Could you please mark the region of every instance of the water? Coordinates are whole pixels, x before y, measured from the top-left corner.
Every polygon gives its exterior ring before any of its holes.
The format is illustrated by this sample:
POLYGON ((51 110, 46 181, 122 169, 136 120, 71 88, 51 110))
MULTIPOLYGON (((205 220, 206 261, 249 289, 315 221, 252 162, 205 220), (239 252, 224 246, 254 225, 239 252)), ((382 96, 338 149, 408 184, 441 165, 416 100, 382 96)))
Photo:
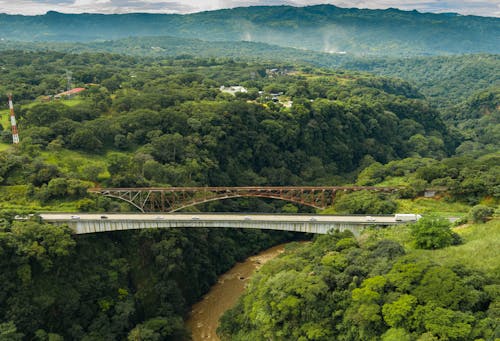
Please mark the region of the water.
POLYGON ((219 277, 218 281, 203 298, 202 300, 193 306, 189 318, 186 322, 186 326, 192 331, 192 341, 219 341, 216 332, 220 318, 224 312, 234 306, 244 291, 246 284, 254 271, 268 261, 276 257, 284 251, 284 244, 266 250, 257 255, 249 257, 242 263, 238 263, 230 270, 219 277))

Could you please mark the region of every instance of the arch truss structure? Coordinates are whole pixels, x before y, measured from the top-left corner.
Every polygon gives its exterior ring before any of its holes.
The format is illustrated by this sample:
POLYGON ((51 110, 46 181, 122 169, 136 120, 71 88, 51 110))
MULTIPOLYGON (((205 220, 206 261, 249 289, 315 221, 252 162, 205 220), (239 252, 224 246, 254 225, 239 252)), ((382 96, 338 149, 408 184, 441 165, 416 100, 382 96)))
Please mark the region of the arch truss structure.
POLYGON ((137 208, 142 212, 174 212, 190 206, 217 200, 242 197, 254 197, 278 199, 312 207, 322 209, 332 206, 338 192, 348 192, 364 190, 382 192, 393 192, 399 189, 395 187, 346 186, 301 186, 299 187, 176 187, 154 188, 90 188, 89 192, 125 201, 137 208))

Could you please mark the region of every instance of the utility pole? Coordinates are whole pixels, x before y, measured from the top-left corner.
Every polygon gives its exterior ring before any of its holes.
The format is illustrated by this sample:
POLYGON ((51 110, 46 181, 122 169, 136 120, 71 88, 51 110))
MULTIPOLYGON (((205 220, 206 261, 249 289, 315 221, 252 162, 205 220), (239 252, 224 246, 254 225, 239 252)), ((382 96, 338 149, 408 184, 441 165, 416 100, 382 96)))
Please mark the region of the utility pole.
POLYGON ((12 99, 12 94, 7 95, 9 99, 10 119, 12 131, 13 144, 19 144, 19 138, 14 110, 12 99))

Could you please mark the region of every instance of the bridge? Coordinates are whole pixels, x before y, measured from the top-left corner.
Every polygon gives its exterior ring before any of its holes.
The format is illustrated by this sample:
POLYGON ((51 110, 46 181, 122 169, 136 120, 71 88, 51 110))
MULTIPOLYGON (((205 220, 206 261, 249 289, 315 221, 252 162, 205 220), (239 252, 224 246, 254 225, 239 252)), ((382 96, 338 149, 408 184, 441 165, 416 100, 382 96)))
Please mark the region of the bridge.
POLYGON ((311 186, 289 187, 266 186, 262 187, 176 187, 154 188, 90 188, 88 192, 122 200, 132 205, 142 212, 174 212, 191 206, 216 200, 243 197, 252 197, 269 198, 283 200, 320 209, 324 209, 333 205, 337 192, 348 192, 364 190, 380 192, 395 192, 401 188, 395 187, 351 186, 311 186))
POLYGON ((203 214, 194 213, 186 214, 128 214, 78 214, 47 213, 39 215, 43 221, 55 224, 67 224, 77 234, 83 234, 127 230, 157 228, 241 228, 277 230, 296 232, 304 232, 318 234, 326 234, 332 230, 351 230, 357 237, 365 227, 376 225, 393 225, 411 222, 407 221, 396 220, 396 216, 347 216, 325 215, 296 214, 291 215, 285 214, 245 214, 225 213, 203 214))

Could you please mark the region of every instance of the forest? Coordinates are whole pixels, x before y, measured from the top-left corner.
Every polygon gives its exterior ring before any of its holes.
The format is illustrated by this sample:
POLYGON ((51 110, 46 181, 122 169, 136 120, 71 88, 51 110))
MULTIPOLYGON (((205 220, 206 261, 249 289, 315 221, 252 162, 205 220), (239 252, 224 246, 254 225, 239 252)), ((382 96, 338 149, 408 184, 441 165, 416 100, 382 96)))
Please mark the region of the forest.
MULTIPOLYGON (((180 340, 190 338, 182 323, 190 307, 233 263, 279 242, 313 238, 306 247, 290 246, 290 253, 265 267, 252 281, 247 294, 223 319, 219 335, 229 340, 267 339, 286 340, 440 340, 489 340, 499 336, 499 260, 494 251, 498 242, 499 158, 499 91, 493 75, 489 87, 474 87, 477 75, 463 71, 456 78, 471 94, 448 95, 453 99, 439 107, 431 101, 446 95, 433 84, 418 87, 402 78, 379 77, 364 71, 322 68, 303 63, 244 60, 221 57, 160 57, 89 52, 7 50, 0 52, 0 102, 12 91, 21 144, 12 148, 7 106, 0 110, 0 244, 2 287, 0 291, 0 340, 180 340), (95 199, 85 191, 93 186, 345 185, 349 184, 402 186, 398 194, 345 193, 327 213, 388 214, 396 212, 439 213, 400 231, 373 229, 357 241, 349 233, 315 237, 289 234, 232 230, 153 230, 74 237, 68 228, 52 226, 36 220, 15 221, 16 215, 48 211, 93 211, 108 212, 131 211, 131 207, 106 198, 95 199), (461 223, 471 220, 473 230, 453 230, 442 214, 458 214, 461 223), (69 74, 72 86, 85 88, 78 97, 55 99, 54 95, 67 89, 69 74), (446 187, 446 196, 434 199, 421 198, 425 189, 446 187), (485 264, 480 265, 450 253, 454 250, 466 256, 478 251, 485 264), (241 85, 248 92, 226 93, 220 88, 241 85)), ((273 201, 243 199, 213 203, 191 209, 204 211, 311 212, 309 208, 273 201)), ((498 58, 484 55, 486 69, 498 67, 498 58)), ((414 67, 424 69, 443 60, 438 58, 414 67)), ((474 65, 474 55, 461 59, 474 65)))

